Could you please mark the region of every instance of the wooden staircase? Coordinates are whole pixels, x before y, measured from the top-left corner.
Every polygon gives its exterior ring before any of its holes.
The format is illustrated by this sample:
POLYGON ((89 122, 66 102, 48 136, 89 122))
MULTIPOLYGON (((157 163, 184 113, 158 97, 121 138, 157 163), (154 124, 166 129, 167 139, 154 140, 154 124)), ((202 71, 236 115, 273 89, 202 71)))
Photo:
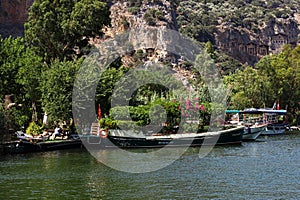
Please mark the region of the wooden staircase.
POLYGON ((91 129, 91 134, 94 135, 98 135, 100 132, 100 127, 98 122, 94 122, 93 124, 92 122, 91 129))

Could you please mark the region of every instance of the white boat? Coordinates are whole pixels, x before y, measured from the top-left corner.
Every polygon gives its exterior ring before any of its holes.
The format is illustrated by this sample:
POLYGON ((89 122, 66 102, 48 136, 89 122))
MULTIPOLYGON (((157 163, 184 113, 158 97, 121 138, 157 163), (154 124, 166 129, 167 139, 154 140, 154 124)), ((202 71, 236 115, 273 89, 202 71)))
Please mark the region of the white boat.
POLYGON ((281 120, 282 116, 286 115, 287 111, 285 110, 263 109, 249 108, 251 109, 246 109, 242 111, 234 110, 227 110, 226 113, 229 114, 233 115, 230 120, 231 124, 234 117, 234 122, 238 124, 241 124, 246 126, 245 131, 243 136, 243 140, 254 140, 260 135, 273 135, 284 134, 287 128, 288 128, 288 124, 280 122, 284 120, 281 120))
POLYGON ((287 111, 285 110, 276 110, 264 109, 260 109, 261 112, 263 112, 264 119, 264 123, 267 124, 266 130, 262 132, 262 135, 277 135, 284 134, 286 130, 289 126, 287 123, 279 122, 281 121, 280 118, 287 114, 287 111))
POLYGON ((266 125, 262 125, 264 124, 260 125, 254 125, 247 127, 246 126, 243 134, 243 141, 253 141, 257 139, 265 130, 266 129, 266 125))
MULTIPOLYGON (((246 109, 243 111, 239 112, 239 114, 242 114, 244 124, 245 123, 258 124, 264 126, 265 126, 258 136, 261 135, 273 135, 284 134, 286 129, 287 129, 288 125, 287 123, 282 123, 283 119, 279 119, 284 117, 281 117, 285 115, 286 115, 287 111, 285 110, 281 110, 265 109, 258 109, 252 108, 250 109, 246 109)), ((255 128, 254 127, 253 131, 250 132, 255 132, 255 128)), ((250 135, 246 137, 250 137, 250 135)))
POLYGON ((265 130, 262 133, 262 135, 277 135, 284 134, 288 126, 287 124, 282 123, 280 124, 269 124, 267 125, 265 130))

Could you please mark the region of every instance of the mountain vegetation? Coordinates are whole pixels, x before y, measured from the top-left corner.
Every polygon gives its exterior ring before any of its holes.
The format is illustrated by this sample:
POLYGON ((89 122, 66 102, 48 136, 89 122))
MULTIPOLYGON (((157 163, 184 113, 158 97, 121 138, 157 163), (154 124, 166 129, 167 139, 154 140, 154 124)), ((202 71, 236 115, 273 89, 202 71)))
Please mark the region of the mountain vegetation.
POLYGON ((214 41, 215 36, 214 35, 217 30, 219 25, 225 24, 237 28, 245 28, 251 32, 258 33, 269 23, 281 18, 293 20, 294 15, 298 13, 300 8, 298 0, 273 0, 269 1, 259 0, 249 0, 245 1, 241 0, 188 0, 186 1, 178 1, 178 5, 177 12, 179 13, 177 18, 179 25, 179 30, 203 42, 210 41, 214 41))

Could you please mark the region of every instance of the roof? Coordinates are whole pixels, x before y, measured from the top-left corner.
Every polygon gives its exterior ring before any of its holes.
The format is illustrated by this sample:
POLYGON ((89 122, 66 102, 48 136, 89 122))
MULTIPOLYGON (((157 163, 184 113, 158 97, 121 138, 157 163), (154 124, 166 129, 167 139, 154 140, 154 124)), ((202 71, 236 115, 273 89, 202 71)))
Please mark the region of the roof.
POLYGON ((235 114, 240 112, 240 110, 226 110, 226 114, 235 114))
POLYGON ((283 115, 287 114, 287 111, 285 110, 276 110, 264 108, 263 109, 251 108, 249 109, 245 109, 245 110, 240 112, 240 113, 247 114, 260 114, 264 113, 271 114, 283 115))

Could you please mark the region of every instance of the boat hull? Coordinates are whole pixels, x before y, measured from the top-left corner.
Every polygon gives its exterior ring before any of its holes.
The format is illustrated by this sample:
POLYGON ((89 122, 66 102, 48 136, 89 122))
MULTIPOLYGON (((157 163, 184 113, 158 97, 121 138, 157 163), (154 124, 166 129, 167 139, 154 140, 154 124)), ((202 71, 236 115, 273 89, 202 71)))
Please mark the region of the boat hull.
POLYGON ((268 124, 266 128, 262 133, 262 135, 279 135, 284 134, 286 130, 287 124, 269 124, 269 126, 268 124))
POLYGON ((87 149, 91 149, 112 148, 151 148, 174 147, 199 147, 205 145, 209 146, 220 145, 240 145, 242 141, 242 137, 244 129, 243 127, 235 128, 218 132, 210 132, 202 134, 189 133, 181 134, 176 134, 165 136, 152 136, 138 137, 134 137, 115 135, 111 134, 106 138, 100 138, 99 136, 81 137, 83 143, 87 149))
POLYGON ((266 128, 266 126, 253 126, 249 127, 246 127, 243 134, 243 141, 255 141, 262 133, 266 128))
POLYGON ((7 143, 4 147, 4 153, 9 154, 22 154, 27 153, 40 152, 58 150, 64 149, 79 148, 82 146, 82 142, 79 140, 63 140, 59 141, 55 141, 39 142, 35 143, 27 141, 17 141, 9 143, 7 143))

